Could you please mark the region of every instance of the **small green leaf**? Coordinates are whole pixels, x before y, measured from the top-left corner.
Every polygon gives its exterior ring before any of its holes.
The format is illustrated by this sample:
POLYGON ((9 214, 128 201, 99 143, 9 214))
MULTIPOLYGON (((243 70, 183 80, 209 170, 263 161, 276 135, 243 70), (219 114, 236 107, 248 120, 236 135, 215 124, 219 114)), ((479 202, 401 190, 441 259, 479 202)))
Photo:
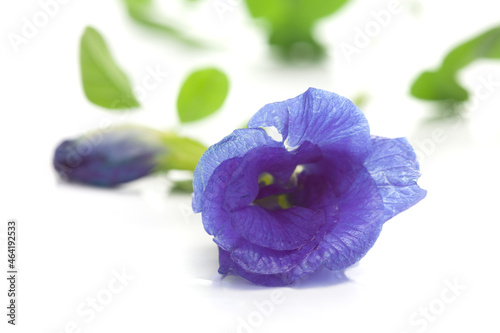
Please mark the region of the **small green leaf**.
POLYGON ((468 92, 456 82, 455 75, 445 73, 440 70, 434 72, 428 71, 423 72, 415 82, 411 88, 411 94, 419 99, 435 101, 443 101, 448 100, 458 102, 466 101, 469 97, 468 92))
POLYGON ((411 93, 414 97, 425 100, 436 101, 445 101, 455 103, 466 101, 469 97, 468 91, 457 82, 457 75, 460 70, 479 59, 500 59, 500 27, 496 27, 458 46, 448 53, 444 59, 440 68, 434 71, 425 71, 416 79, 411 88, 411 93))
POLYGON ((229 82, 227 76, 219 70, 214 68, 206 68, 192 73, 186 80, 182 86, 177 101, 177 108, 180 121, 184 123, 198 120, 210 115, 219 109, 223 104, 227 95, 229 87, 229 82))
POLYGON ((89 101, 97 105, 110 109, 128 109, 138 107, 139 103, 134 95, 128 78, 118 66, 113 59, 103 38, 97 30, 91 27, 87 27, 80 41, 80 62, 82 81, 85 94, 89 101))
POLYGON ((194 47, 205 47, 206 45, 200 41, 185 34, 184 32, 173 25, 169 25, 165 23, 165 19, 159 17, 156 9, 154 8, 152 0, 124 0, 130 17, 137 23, 143 26, 169 36, 187 45, 194 47))
POLYGON ((443 61, 442 68, 443 71, 449 73, 456 72, 470 64, 476 60, 481 58, 488 59, 500 59, 500 27, 496 27, 460 45, 454 49, 447 55, 443 61))
POLYGON ((332 14, 344 6, 349 0, 276 0, 272 1, 266 0, 246 0, 247 6, 252 16, 257 19, 264 19, 269 25, 269 44, 276 46, 284 58, 290 60, 313 60, 321 58, 324 53, 323 46, 314 39, 313 30, 316 24, 319 20, 332 14))

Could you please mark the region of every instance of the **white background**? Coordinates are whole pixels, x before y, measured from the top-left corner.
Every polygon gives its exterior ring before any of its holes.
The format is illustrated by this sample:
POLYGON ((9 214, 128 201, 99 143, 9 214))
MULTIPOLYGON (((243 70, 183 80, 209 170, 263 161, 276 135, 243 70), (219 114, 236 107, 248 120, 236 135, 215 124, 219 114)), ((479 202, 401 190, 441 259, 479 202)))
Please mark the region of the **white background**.
MULTIPOLYGON (((448 123, 427 121, 435 106, 411 98, 408 93, 411 82, 422 70, 437 66, 446 52, 459 42, 498 23, 499 6, 493 0, 459 1, 404 1, 401 13, 393 16, 390 23, 348 62, 339 46, 343 42, 352 44, 357 31, 373 20, 369 13, 387 8, 388 1, 356 0, 318 27, 317 34, 329 47, 328 62, 314 68, 280 65, 269 56, 264 34, 249 21, 243 2, 220 18, 209 0, 191 8, 178 1, 162 6, 163 13, 190 31, 220 45, 218 50, 203 52, 190 49, 131 24, 119 1, 69 1, 16 53, 6 34, 20 34, 24 16, 29 20, 42 9, 37 1, 24 1, 3 1, 0 7, 1 36, 0 79, 1 108, 0 133, 0 176, 1 266, 6 268, 5 225, 8 218, 19 220, 19 293, 18 326, 13 328, 6 324, 7 281, 0 282, 1 331, 38 332, 315 332, 499 332, 499 217, 500 87, 496 86, 488 97, 469 108, 467 120, 448 123), (296 285, 284 288, 262 288, 235 277, 223 279, 218 275, 217 248, 201 225, 200 216, 190 213, 190 196, 166 195, 168 183, 162 176, 150 177, 116 190, 97 189, 62 183, 50 166, 54 149, 62 139, 75 137, 104 123, 137 122, 162 129, 173 128, 212 145, 244 122, 264 104, 290 98, 302 93, 310 86, 330 90, 352 98, 367 93, 369 102, 363 107, 374 134, 390 137, 407 136, 419 152, 422 165, 421 186, 429 191, 426 200, 387 223, 377 243, 367 256, 343 275, 323 271, 296 285), (141 110, 127 115, 109 112, 87 102, 81 89, 78 58, 79 37, 87 24, 102 31, 116 60, 138 86, 152 67, 169 73, 162 82, 143 99, 141 110), (215 65, 228 72, 232 88, 223 109, 205 122, 179 127, 175 112, 175 99, 182 81, 195 68, 215 65), (132 278, 120 289, 113 275, 124 270, 132 278), (106 303, 95 312, 86 303, 95 297, 106 303), (449 291, 449 284, 457 283, 466 290, 449 291), (431 318, 425 319, 418 313, 430 307, 431 318)), ((500 82, 500 62, 478 62, 460 73, 460 80, 472 91, 488 76, 500 82)))

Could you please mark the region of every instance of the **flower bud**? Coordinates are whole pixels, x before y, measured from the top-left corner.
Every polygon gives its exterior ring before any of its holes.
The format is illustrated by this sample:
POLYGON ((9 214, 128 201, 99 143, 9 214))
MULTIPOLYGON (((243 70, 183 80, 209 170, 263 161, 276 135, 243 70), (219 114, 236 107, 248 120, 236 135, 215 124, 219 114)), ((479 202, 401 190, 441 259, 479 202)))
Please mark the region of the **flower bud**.
POLYGON ((172 169, 193 170, 199 158, 206 148, 197 142, 189 139, 179 137, 171 133, 164 133, 153 129, 136 126, 122 126, 104 131, 96 131, 73 140, 65 140, 56 149, 53 162, 55 168, 59 175, 68 180, 98 186, 110 187, 137 179, 157 171, 164 171, 172 169))

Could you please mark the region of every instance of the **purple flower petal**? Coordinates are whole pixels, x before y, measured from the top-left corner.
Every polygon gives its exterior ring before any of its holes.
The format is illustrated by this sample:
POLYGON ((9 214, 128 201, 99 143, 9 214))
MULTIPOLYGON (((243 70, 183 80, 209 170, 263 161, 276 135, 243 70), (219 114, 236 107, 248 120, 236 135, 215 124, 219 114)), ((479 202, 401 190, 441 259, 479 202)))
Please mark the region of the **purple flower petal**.
POLYGON ((384 210, 383 202, 376 184, 370 176, 370 175, 365 169, 358 177, 348 190, 339 199, 339 209, 338 222, 334 229, 327 234, 318 248, 318 252, 323 259, 323 263, 330 269, 335 270, 343 269, 353 264, 361 259, 374 244, 380 233, 383 223, 382 217, 384 210))
POLYGON ((317 161, 322 157, 321 152, 316 146, 307 142, 296 151, 290 152, 282 147, 278 148, 265 146, 256 148, 248 152, 242 159, 238 167, 234 172, 231 180, 227 187, 226 191, 225 204, 228 209, 232 210, 246 206, 253 202, 260 193, 258 179, 260 174, 266 172, 272 175, 278 188, 274 190, 280 190, 284 191, 290 181, 291 176, 297 166, 303 164, 313 163, 317 161))
MULTIPOLYGON (((258 191, 257 176, 260 171, 252 163, 261 161, 251 151, 245 157, 229 159, 217 167, 209 181, 203 198, 202 219, 206 231, 213 236, 217 244, 226 249, 232 249, 246 237, 255 244, 278 250, 295 249, 314 237, 322 221, 318 216, 318 213, 306 208, 298 207, 272 212, 255 205, 248 206, 257 196, 258 191), (249 179, 255 184, 249 194, 242 190, 249 179), (240 203, 242 195, 246 204, 243 208, 233 202, 240 203), (244 170, 250 170, 246 174, 244 170)), ((286 156, 285 160, 298 162, 317 158, 315 147, 308 145, 303 147, 310 147, 309 154, 299 152, 291 153, 282 148, 265 147, 265 151, 270 151, 274 153, 281 151, 282 157, 286 156)), ((271 167, 277 161, 271 157, 272 163, 257 163, 271 167)), ((296 164, 292 164, 291 170, 295 169, 296 164)), ((276 155, 260 154, 266 157, 276 155)), ((323 196, 324 200, 330 196, 323 196)), ((320 191, 316 187, 315 192, 320 191)))
POLYGON ((226 137, 218 143, 210 147, 202 156, 194 172, 193 189, 194 187, 193 209, 196 213, 201 212, 202 201, 202 197, 209 180, 216 168, 224 161, 236 157, 241 157, 251 149, 262 146, 277 147, 283 146, 268 136, 264 130, 260 129, 241 129, 235 131, 230 135, 226 137))
POLYGON ((231 223, 233 230, 239 234, 250 243, 258 246, 276 250, 293 250, 303 246, 314 238, 318 232, 319 228, 324 222, 325 217, 322 211, 314 211, 310 209, 302 207, 293 207, 288 209, 271 211, 259 206, 248 206, 231 213, 231 223))
POLYGON ((362 112, 348 99, 333 93, 317 89, 311 88, 303 94, 283 102, 267 105, 255 114, 248 123, 248 128, 275 127, 283 137, 286 146, 291 150, 295 149, 307 141, 331 152, 337 152, 359 157, 359 160, 364 160, 369 149, 370 136, 368 123, 362 112))
POLYGON ((219 247, 219 260, 220 266, 218 270, 220 274, 227 274, 232 273, 240 276, 256 284, 266 286, 281 286, 288 285, 296 280, 292 278, 289 278, 288 274, 262 274, 252 273, 245 270, 241 267, 236 264, 231 258, 230 253, 226 251, 219 247))
POLYGON ((406 141, 370 137, 368 125, 363 115, 349 100, 335 94, 310 88, 306 93, 287 101, 266 105, 249 122, 249 129, 236 131, 227 138, 212 147, 200 161, 195 174, 195 194, 193 205, 195 211, 201 211, 204 226, 219 247, 220 273, 239 275, 257 284, 273 286, 285 285, 314 272, 323 265, 332 270, 341 270, 360 260, 374 244, 386 220, 422 199, 425 193, 416 183, 419 173, 413 151, 406 141), (259 178, 265 174, 268 181, 259 183, 259 178))
MULTIPOLYGON (((243 270, 249 273, 263 274, 266 276, 271 275, 282 274, 279 276, 270 277, 270 279, 275 280, 272 285, 282 285, 289 284, 308 272, 312 272, 316 270, 322 262, 316 250, 326 233, 333 229, 337 222, 337 217, 338 209, 332 189, 328 184, 323 177, 314 175, 310 176, 301 175, 303 185, 297 193, 295 200, 305 199, 301 204, 316 212, 316 222, 320 226, 314 237, 306 244, 297 250, 291 251, 280 251, 256 245, 246 240, 239 240, 238 244, 230 253, 230 257, 233 262, 231 267, 237 271, 243 270)), ((252 278, 251 274, 248 279, 252 278)), ((262 281, 261 277, 258 281, 262 281)))
POLYGON ((365 162, 365 165, 378 187, 384 202, 385 211, 383 219, 384 222, 414 205, 424 198, 427 192, 417 185, 417 180, 420 176, 419 165, 412 147, 405 138, 390 139, 379 137, 372 137, 372 149, 370 154, 365 162))
POLYGON ((241 237, 232 230, 230 221, 231 217, 230 212, 226 209, 224 200, 227 186, 231 179, 232 175, 239 165, 242 157, 234 157, 221 163, 214 171, 206 185, 207 190, 202 193, 203 198, 199 200, 202 205, 202 219, 203 225, 207 233, 214 236, 214 241, 220 246, 226 249, 233 248, 241 237))
POLYGON ((335 185, 337 195, 348 189, 356 177, 369 153, 370 147, 370 139, 369 126, 364 115, 350 100, 337 94, 318 89, 310 88, 305 93, 287 101, 267 105, 255 114, 249 122, 248 127, 275 127, 282 134, 285 146, 289 149, 296 149, 306 142, 317 145, 322 151, 324 159, 315 165, 322 171, 327 168, 330 170, 331 180, 335 185))

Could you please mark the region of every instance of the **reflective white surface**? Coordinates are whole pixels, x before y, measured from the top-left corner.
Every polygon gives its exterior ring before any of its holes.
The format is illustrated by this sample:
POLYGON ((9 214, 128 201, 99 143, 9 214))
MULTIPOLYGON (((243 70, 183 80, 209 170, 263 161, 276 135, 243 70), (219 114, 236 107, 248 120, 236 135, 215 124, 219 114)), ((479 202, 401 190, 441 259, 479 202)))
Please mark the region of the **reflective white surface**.
MULTIPOLYGON (((1 38, 0 86, 2 93, 0 198, 0 222, 15 217, 19 222, 19 325, 8 332, 304 332, 491 332, 500 330, 498 319, 500 292, 498 262, 500 163, 500 87, 495 87, 488 98, 480 100, 467 121, 448 123, 425 122, 433 106, 411 98, 407 93, 412 79, 423 70, 437 65, 447 50, 460 41, 498 23, 498 5, 490 1, 456 2, 443 0, 431 2, 408 1, 379 36, 348 63, 338 46, 331 50, 332 59, 318 68, 289 68, 271 61, 262 42, 263 36, 248 23, 241 4, 221 21, 208 0, 195 14, 196 20, 183 22, 193 31, 226 46, 224 50, 200 54, 149 34, 131 24, 117 1, 69 1, 16 55, 7 38, 1 38), (356 265, 341 273, 323 271, 293 286, 282 288, 258 287, 238 278, 218 276, 217 248, 201 225, 200 216, 191 213, 189 196, 167 195, 168 182, 161 176, 150 177, 113 191, 60 183, 51 167, 52 152, 62 139, 75 136, 107 123, 138 122, 156 127, 178 129, 174 106, 181 80, 193 69, 215 63, 230 75, 231 91, 223 110, 206 122, 187 126, 180 131, 212 144, 239 126, 264 104, 296 96, 312 85, 351 97, 367 92, 369 102, 363 107, 374 134, 391 137, 407 136, 419 152, 422 163, 421 186, 429 191, 426 200, 388 222, 373 249, 356 265), (168 72, 155 89, 146 92, 142 110, 126 115, 109 112, 87 103, 81 88, 78 63, 78 39, 86 24, 92 24, 104 34, 117 61, 139 86, 150 68, 168 72)), ((353 41, 356 27, 362 27, 371 20, 370 11, 384 9, 388 2, 357 0, 343 10, 342 14, 319 27, 318 34, 331 44, 353 41)), ((21 31, 22 17, 30 17, 41 9, 36 1, 2 2, 0 12, 2 35, 21 31)), ((490 75, 500 82, 500 62, 482 62, 462 71, 461 78, 471 91, 490 75)), ((165 4, 165 10, 175 13, 189 11, 179 5, 165 4)), ((5 301, 6 282, 2 278, 0 304, 5 301)), ((1 239, 1 258, 5 258, 5 238, 1 239)), ((7 325, 2 311, 2 333, 7 325)))

